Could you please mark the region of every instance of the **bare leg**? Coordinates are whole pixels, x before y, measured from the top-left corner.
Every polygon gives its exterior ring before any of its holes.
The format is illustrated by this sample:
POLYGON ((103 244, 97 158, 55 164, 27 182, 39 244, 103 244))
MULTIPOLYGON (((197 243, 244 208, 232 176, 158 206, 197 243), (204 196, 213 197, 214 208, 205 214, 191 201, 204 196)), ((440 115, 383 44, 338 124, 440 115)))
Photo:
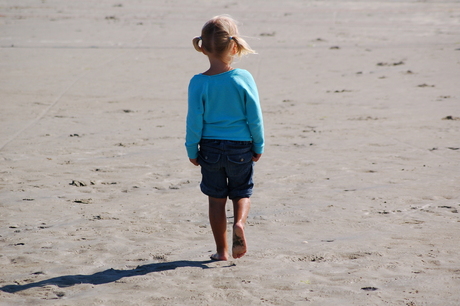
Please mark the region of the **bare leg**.
POLYGON ((227 234, 226 230, 227 230, 226 206, 227 198, 217 198, 209 197, 209 218, 215 241, 217 250, 217 253, 211 256, 211 259, 216 260, 228 260, 228 253, 227 234))
POLYGON ((233 199, 234 213, 233 236, 232 253, 233 258, 239 258, 245 255, 247 250, 247 246, 245 236, 244 229, 247 217, 249 213, 251 203, 249 198, 239 198, 239 199, 233 199))

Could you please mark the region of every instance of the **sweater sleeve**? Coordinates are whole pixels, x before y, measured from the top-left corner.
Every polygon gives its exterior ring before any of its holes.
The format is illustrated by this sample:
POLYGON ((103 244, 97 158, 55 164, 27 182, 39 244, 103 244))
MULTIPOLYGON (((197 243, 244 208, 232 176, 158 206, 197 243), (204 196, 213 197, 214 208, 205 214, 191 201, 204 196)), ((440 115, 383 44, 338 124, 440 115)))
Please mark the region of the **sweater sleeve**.
POLYGON ((188 110, 186 122, 186 140, 185 145, 187 152, 189 158, 193 159, 198 157, 198 145, 202 137, 203 123, 204 106, 202 92, 199 85, 196 81, 192 78, 189 85, 188 92, 188 110))
POLYGON ((255 153, 262 154, 264 151, 264 132, 263 117, 259 99, 258 90, 253 78, 249 73, 248 80, 248 86, 246 92, 246 113, 249 129, 252 137, 253 143, 253 150, 255 153))

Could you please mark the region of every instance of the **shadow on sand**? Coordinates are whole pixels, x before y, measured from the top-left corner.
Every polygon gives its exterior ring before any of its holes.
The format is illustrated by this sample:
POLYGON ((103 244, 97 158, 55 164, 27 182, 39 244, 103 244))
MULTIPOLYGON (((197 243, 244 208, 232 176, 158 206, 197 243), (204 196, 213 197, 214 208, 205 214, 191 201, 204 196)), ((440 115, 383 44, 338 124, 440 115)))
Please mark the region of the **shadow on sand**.
POLYGON ((35 287, 42 287, 48 285, 55 285, 59 287, 68 287, 79 284, 88 284, 99 285, 114 282, 122 278, 144 275, 150 273, 171 270, 181 267, 195 267, 203 269, 209 269, 214 267, 209 267, 205 264, 211 263, 211 260, 205 261, 187 261, 177 261, 161 263, 155 263, 138 266, 137 268, 129 270, 122 270, 110 269, 92 274, 93 275, 70 275, 62 276, 23 285, 7 285, 0 288, 0 290, 10 293, 14 293, 35 287))

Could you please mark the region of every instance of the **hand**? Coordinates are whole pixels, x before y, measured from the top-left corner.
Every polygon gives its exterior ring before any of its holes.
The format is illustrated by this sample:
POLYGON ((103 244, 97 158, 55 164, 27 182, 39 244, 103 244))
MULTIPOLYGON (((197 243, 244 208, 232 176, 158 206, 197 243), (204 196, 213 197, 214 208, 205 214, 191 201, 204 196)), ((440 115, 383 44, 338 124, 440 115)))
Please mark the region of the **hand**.
POLYGON ((197 162, 197 158, 193 158, 195 159, 189 159, 192 164, 196 166, 199 166, 199 163, 197 162))
POLYGON ((256 162, 261 158, 262 154, 260 154, 254 153, 252 159, 252 161, 256 162))

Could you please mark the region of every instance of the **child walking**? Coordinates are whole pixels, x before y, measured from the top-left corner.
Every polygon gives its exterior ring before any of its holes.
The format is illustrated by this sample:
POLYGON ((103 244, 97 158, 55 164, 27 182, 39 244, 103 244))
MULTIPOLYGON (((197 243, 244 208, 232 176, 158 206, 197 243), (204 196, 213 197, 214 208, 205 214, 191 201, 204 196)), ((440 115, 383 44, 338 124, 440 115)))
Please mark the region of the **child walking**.
POLYGON ((239 35, 236 22, 228 16, 216 16, 204 24, 200 37, 193 38, 194 48, 208 57, 210 64, 209 70, 192 77, 188 90, 188 109, 185 147, 191 163, 201 167, 202 179, 200 186, 202 192, 208 196, 209 208, 209 218, 216 245, 217 252, 211 256, 211 260, 229 260, 229 252, 227 238, 227 230, 226 203, 228 198, 233 201, 234 216, 232 250, 232 258, 240 258, 247 252, 247 245, 244 228, 251 204, 250 199, 253 187, 253 164, 260 159, 264 149, 264 133, 262 113, 260 107, 257 87, 252 76, 248 71, 230 67, 234 57, 255 53, 239 35))

